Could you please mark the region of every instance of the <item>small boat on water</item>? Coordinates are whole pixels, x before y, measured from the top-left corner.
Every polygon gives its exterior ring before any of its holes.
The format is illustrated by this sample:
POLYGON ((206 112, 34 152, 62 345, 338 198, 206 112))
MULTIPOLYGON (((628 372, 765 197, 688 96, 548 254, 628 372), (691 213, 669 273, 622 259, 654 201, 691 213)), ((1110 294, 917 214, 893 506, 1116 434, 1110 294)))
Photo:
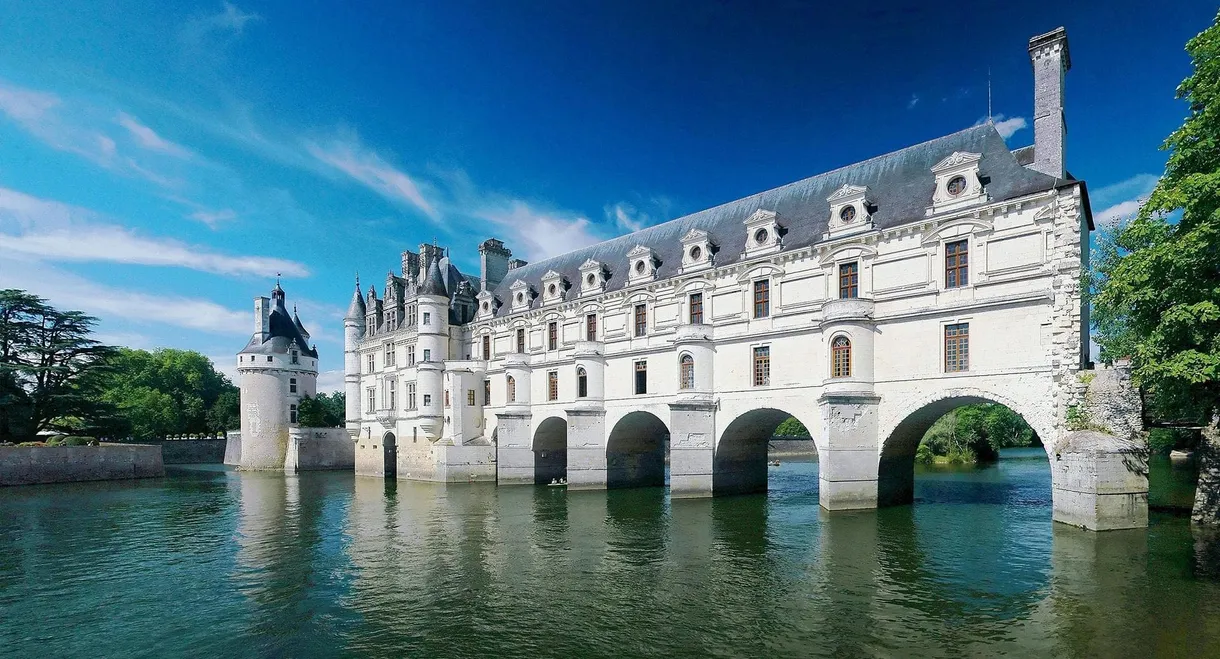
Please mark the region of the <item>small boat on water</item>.
POLYGON ((773 460, 769 462, 769 466, 775 467, 780 466, 780 461, 778 460, 773 460))
POLYGON ((566 486, 567 484, 566 478, 560 479, 555 479, 553 478, 551 482, 547 485, 550 487, 555 487, 566 486))

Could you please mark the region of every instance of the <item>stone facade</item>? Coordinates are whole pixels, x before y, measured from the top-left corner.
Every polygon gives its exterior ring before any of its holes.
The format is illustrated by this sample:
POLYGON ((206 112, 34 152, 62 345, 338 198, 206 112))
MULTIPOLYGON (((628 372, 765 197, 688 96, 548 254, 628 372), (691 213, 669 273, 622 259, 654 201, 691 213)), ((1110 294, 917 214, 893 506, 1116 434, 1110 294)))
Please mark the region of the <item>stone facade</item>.
MULTIPOLYGON (((668 442, 672 497, 696 497, 766 489, 766 444, 777 424, 794 415, 812 432, 819 456, 821 505, 829 509, 869 508, 911 501, 915 449, 922 434, 944 413, 963 404, 998 401, 1023 415, 1053 455, 1070 442, 1067 413, 1084 399, 1088 317, 1080 286, 1092 225, 1084 185, 1066 176, 1062 160, 1062 113, 1039 114, 1034 147, 1011 151, 989 123, 736 201, 539 263, 517 262, 499 240, 483 243, 481 277, 466 277, 434 245, 403 254, 404 271, 387 277, 385 300, 356 291, 346 321, 348 429, 357 439, 357 473, 429 480, 495 479, 507 484, 565 478, 572 489, 660 484, 668 442), (459 460, 459 448, 485 463, 459 460), (567 468, 554 470, 559 449, 567 468)), ((1068 47, 1062 30, 1030 40, 1037 109, 1060 106, 1068 47)), ((1079 499, 1056 517, 1078 524, 1079 499)), ((1090 497, 1106 490, 1095 482, 1090 497)))
POLYGON ((0 486, 162 477, 165 473, 161 447, 154 445, 131 445, 107 444, 100 446, 46 446, 26 447, 14 446, 0 447, 0 486))

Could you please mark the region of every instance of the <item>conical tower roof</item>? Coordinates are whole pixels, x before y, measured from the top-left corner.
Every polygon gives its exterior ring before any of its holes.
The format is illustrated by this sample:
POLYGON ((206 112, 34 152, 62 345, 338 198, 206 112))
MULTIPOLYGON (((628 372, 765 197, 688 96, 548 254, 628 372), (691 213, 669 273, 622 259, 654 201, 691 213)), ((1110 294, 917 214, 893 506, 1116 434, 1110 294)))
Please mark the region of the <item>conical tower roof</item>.
POLYGON ((429 268, 426 279, 419 290, 419 295, 434 295, 448 297, 445 284, 437 261, 434 261, 429 268))
POLYGON ((363 321, 367 308, 363 297, 360 292, 359 283, 357 282, 353 297, 344 319, 353 319, 363 321))

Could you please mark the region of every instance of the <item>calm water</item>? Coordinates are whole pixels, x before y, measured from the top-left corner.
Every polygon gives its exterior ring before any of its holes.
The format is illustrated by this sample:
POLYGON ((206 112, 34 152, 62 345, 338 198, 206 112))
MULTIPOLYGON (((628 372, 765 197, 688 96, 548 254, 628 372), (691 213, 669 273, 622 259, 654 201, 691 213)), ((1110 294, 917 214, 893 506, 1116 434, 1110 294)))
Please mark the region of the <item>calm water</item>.
POLYGON ((772 470, 769 495, 669 503, 663 490, 565 493, 561 488, 426 485, 321 473, 288 478, 204 468, 176 471, 163 480, 0 489, 0 654, 15 656, 412 656, 416 657, 835 656, 1220 656, 1220 553, 1207 538, 1193 536, 1186 518, 1155 512, 1149 530, 1092 534, 1050 523, 1050 473, 1044 455, 1017 452, 987 469, 920 472, 914 506, 829 516, 817 506, 817 464, 788 462, 772 470))

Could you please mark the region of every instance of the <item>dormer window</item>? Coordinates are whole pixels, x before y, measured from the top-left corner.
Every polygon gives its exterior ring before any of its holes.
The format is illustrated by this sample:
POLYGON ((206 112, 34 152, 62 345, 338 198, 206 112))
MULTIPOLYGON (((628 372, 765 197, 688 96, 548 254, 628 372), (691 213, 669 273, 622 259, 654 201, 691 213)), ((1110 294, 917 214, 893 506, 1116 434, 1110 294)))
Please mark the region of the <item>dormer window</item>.
POLYGON ((518 311, 528 309, 533 299, 534 295, 532 289, 525 281, 518 279, 511 286, 513 304, 512 311, 518 311))
POLYGON ((987 197, 983 184, 983 179, 980 174, 981 154, 964 152, 954 152, 931 169, 936 183, 930 205, 926 212, 930 215, 955 209, 982 201, 986 201, 987 197))
POLYGON ((681 239, 683 247, 683 257, 681 265, 681 272, 686 272, 712 266, 712 259, 715 247, 708 232, 698 229, 691 229, 681 239))
POLYGON ((291 351, 291 364, 299 364, 299 351, 295 349, 291 351))
POLYGON ((845 184, 826 198, 830 208, 827 232, 823 239, 831 239, 873 229, 871 211, 873 207, 869 199, 870 190, 867 186, 845 184))
POLYGON ((843 207, 840 211, 839 215, 840 219, 843 223, 850 223, 856 218, 856 211, 854 206, 849 205, 843 207))
POLYGON ((544 291, 543 302, 548 304, 562 301, 565 299, 567 286, 563 275, 551 269, 541 278, 542 290, 544 291))
POLYGON ((657 263, 656 256, 652 249, 638 244, 627 255, 631 267, 629 279, 629 283, 638 283, 655 279, 657 263))
POLYGON ((604 291, 606 283, 606 273, 603 265, 599 262, 592 259, 587 259, 580 267, 581 279, 580 277, 581 287, 580 294, 585 295, 596 294, 604 291))
POLYGON ((778 214, 774 211, 760 208, 744 221, 747 237, 743 256, 747 258, 778 252, 781 247, 781 239, 782 233, 778 214))

